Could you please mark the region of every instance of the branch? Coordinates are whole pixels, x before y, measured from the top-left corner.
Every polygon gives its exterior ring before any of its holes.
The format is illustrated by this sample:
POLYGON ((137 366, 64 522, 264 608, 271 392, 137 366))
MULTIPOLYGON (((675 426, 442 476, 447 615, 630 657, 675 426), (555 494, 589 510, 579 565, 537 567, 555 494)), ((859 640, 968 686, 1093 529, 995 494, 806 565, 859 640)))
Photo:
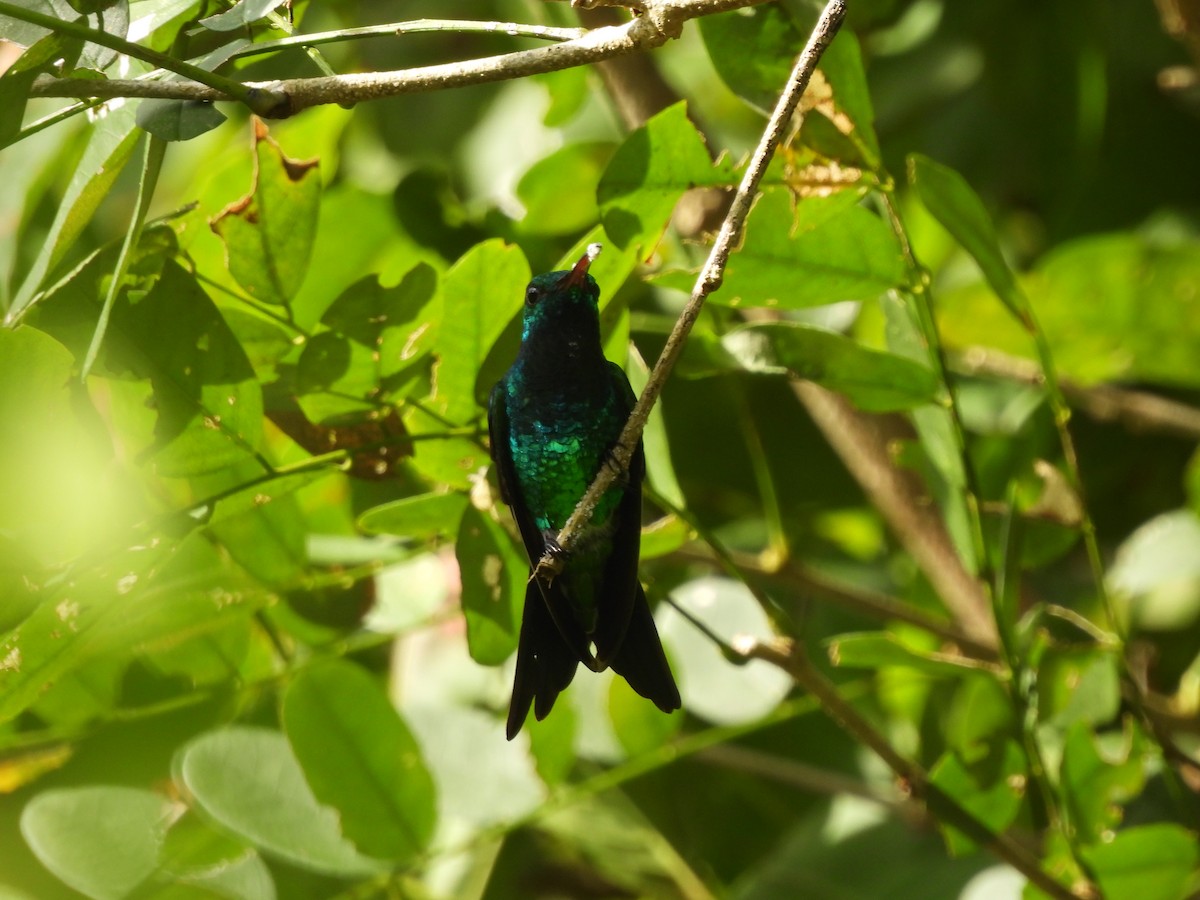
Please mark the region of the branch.
MULTIPOLYGON (((31 96, 90 98, 138 97, 199 101, 242 100, 248 91, 253 98, 271 97, 273 106, 255 111, 267 118, 285 118, 312 106, 334 103, 349 104, 404 94, 513 79, 580 66, 657 47, 679 36, 685 20, 756 5, 766 0, 649 0, 644 14, 624 24, 591 30, 560 44, 467 61, 392 71, 327 76, 241 84, 158 54, 149 61, 147 49, 122 41, 126 53, 191 77, 193 81, 96 80, 42 76, 32 85, 31 96), (184 65, 205 77, 182 71, 184 65), (213 86, 216 79, 226 84, 224 89, 213 86)), ((68 33, 83 27, 42 16, 36 23, 68 33)), ((0 12, 12 11, 14 17, 33 22, 28 13, 0 0, 0 12)), ((99 43, 119 40, 86 28, 86 39, 99 43)), ((496 23, 496 33, 503 33, 505 23, 496 23)))
POLYGON ((956 828, 976 843, 987 848, 1022 873, 1031 883, 1056 900, 1079 900, 1098 896, 1091 884, 1081 884, 1073 890, 1060 883, 1045 871, 1036 857, 1008 834, 995 833, 950 795, 929 780, 929 775, 922 766, 898 753, 875 727, 841 696, 834 684, 813 665, 802 645, 778 642, 764 643, 755 641, 736 647, 746 658, 766 660, 789 673, 799 685, 818 700, 823 710, 858 741, 875 752, 904 783, 904 787, 940 821, 956 828))
MULTIPOLYGON (((728 258, 739 239, 767 166, 786 130, 822 54, 838 31, 845 13, 845 0, 829 0, 797 61, 752 157, 704 266, 699 274, 690 299, 679 317, 606 465, 600 471, 557 537, 558 548, 568 552, 580 529, 589 521, 601 496, 627 471, 651 410, 675 364, 708 296, 720 287, 728 258)), ((552 578, 561 571, 565 555, 557 556, 548 552, 536 565, 534 576, 552 578)))
POLYGON ((845 399, 811 382, 793 381, 791 387, 825 437, 919 567, 954 618, 971 639, 986 646, 996 647, 996 627, 988 598, 980 582, 966 569, 936 508, 929 500, 920 479, 913 472, 900 469, 892 459, 889 450, 890 437, 884 430, 884 418, 860 413, 845 399))
MULTIPOLYGON (((1200 440, 1200 408, 1153 393, 1106 384, 1082 385, 1066 378, 1059 378, 1062 391, 1072 405, 1097 421, 1119 423, 1133 431, 1158 432, 1190 440, 1200 440)), ((1036 363, 982 347, 969 347, 954 361, 955 367, 970 374, 1006 378, 1037 387, 1044 386, 1043 374, 1036 363)))
MULTIPOLYGON (((224 76, 214 74, 197 66, 127 40, 116 35, 75 22, 61 19, 0 0, 0 13, 15 19, 43 27, 55 33, 66 34, 107 48, 200 82, 196 86, 215 93, 223 99, 232 99, 243 103, 253 111, 261 115, 267 115, 287 98, 279 97, 271 87, 247 85, 224 76)), ((90 79, 58 79, 43 75, 34 85, 31 96, 64 96, 86 98, 95 98, 105 96, 102 92, 91 92, 56 94, 52 93, 40 94, 36 88, 39 83, 46 81, 86 85, 90 79)), ((111 85, 117 82, 92 80, 95 85, 111 85)), ((147 96, 136 95, 110 94, 106 96, 147 96)), ((148 83, 130 82, 143 85, 148 83)))

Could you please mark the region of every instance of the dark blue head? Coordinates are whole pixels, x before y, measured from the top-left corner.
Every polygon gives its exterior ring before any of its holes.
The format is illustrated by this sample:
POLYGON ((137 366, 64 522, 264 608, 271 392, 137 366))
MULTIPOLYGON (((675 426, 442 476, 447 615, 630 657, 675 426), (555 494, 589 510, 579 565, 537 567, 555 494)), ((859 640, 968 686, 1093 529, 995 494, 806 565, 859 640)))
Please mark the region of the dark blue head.
POLYGON ((599 342, 598 308, 599 290, 597 283, 587 270, 599 250, 599 244, 592 244, 571 270, 551 272, 535 276, 526 288, 522 336, 523 341, 544 339, 562 342, 564 347, 577 346, 579 341, 594 335, 597 346, 599 342))

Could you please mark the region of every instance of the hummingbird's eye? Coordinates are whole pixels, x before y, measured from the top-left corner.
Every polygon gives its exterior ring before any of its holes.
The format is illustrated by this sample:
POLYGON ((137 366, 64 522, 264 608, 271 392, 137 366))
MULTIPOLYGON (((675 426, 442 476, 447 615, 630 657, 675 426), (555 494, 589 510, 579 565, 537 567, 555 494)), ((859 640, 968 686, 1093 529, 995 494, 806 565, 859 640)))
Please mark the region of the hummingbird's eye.
POLYGON ((540 298, 540 292, 538 288, 534 286, 528 286, 525 297, 525 301, 527 305, 532 306, 538 302, 540 298))

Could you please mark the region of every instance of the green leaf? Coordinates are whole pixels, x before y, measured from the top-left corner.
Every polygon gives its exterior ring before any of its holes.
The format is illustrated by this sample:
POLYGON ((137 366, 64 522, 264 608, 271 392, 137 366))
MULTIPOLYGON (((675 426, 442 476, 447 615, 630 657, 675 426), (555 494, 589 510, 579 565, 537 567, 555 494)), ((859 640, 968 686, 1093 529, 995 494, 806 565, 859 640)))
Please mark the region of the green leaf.
POLYGON ((859 42, 854 32, 847 28, 841 30, 821 57, 819 67, 832 89, 835 108, 853 123, 853 129, 849 137, 864 157, 869 167, 874 168, 880 164, 880 152, 874 128, 874 114, 859 42))
POLYGON ((255 23, 266 16, 274 9, 281 4, 279 0, 239 0, 234 6, 224 12, 201 19, 199 23, 210 30, 220 32, 233 31, 255 23))
MULTIPOLYGON (((857 204, 857 192, 842 191, 827 197, 808 197, 794 205, 789 190, 778 188, 765 190, 748 218, 743 246, 730 257, 722 287, 712 295, 711 301, 735 307, 774 307, 796 309, 849 300, 870 300, 904 283, 905 271, 898 243, 890 228, 880 218, 857 204)), ((669 272, 654 280, 689 290, 694 276, 679 272, 669 272)))
POLYGON ((245 460, 261 440, 263 411, 261 391, 248 360, 214 304, 192 275, 173 262, 167 264, 153 290, 142 298, 125 297, 114 309, 108 335, 112 350, 105 350, 109 371, 126 367, 152 383, 157 414, 153 445, 143 452, 152 458, 159 475, 181 477, 215 471, 245 460))
POLYGON ((701 17, 699 25, 709 58, 723 81, 739 96, 764 113, 772 110, 806 40, 782 5, 771 4, 701 17))
MULTIPOLYGON (((1187 387, 1200 386, 1200 371, 1194 363, 1200 352, 1200 293, 1192 289, 1200 280, 1200 243, 1195 239, 1153 240, 1139 234, 1117 233, 1079 238, 1059 245, 1042 259, 1036 269, 1023 279, 1024 288, 1050 344, 1060 375, 1088 385, 1107 380, 1147 381, 1187 387)), ((948 343, 960 346, 982 344, 1020 356, 1031 356, 1029 336, 982 286, 942 295, 947 299, 939 307, 939 320, 948 343)))
POLYGON ((181 748, 175 765, 184 785, 204 811, 222 825, 264 850, 303 868, 344 877, 365 877, 378 870, 376 864, 359 855, 341 833, 336 812, 318 803, 284 735, 261 728, 233 727, 205 733, 181 748))
POLYGON ((1193 895, 1198 880, 1196 871, 1200 858, 1196 834, 1174 824, 1152 824, 1120 831, 1112 842, 1099 844, 1082 849, 1083 858, 1092 869, 1104 897, 1110 900, 1180 900, 1193 895))
POLYGON ((1185 629, 1200 618, 1200 517, 1190 509, 1164 513, 1143 524, 1120 545, 1108 574, 1109 587, 1124 600, 1133 623, 1141 628, 1166 631, 1185 629))
POLYGON ((290 159, 267 133, 264 125, 257 123, 255 134, 255 173, 250 194, 230 205, 211 221, 212 230, 225 242, 227 263, 230 273, 253 298, 268 304, 287 306, 299 290, 308 270, 320 207, 321 185, 317 159, 302 161, 290 159))
POLYGON ((57 201, 57 213, 48 233, 43 240, 40 252, 14 297, 8 313, 10 319, 35 300, 47 277, 54 275, 56 269, 72 249, 102 201, 108 196, 116 180, 132 156, 140 133, 135 127, 133 106, 128 104, 111 110, 91 127, 87 144, 62 198, 57 201))
POLYGON ((256 851, 225 832, 219 831, 194 813, 189 812, 173 824, 167 833, 159 854, 162 875, 177 884, 187 885, 206 892, 202 895, 243 900, 275 900, 276 892, 270 871, 256 851))
MULTIPOLYGON (((944 755, 930 772, 930 780, 994 833, 1002 833, 1015 818, 1024 800, 1027 772, 1024 755, 1016 742, 1008 739, 999 746, 978 745, 966 753, 952 752, 944 755)), ((940 822, 951 855, 963 855, 975 849, 976 844, 952 826, 940 822)))
POLYGON ((895 635, 887 632, 865 632, 841 635, 827 641, 830 658, 834 665, 842 667, 876 669, 895 666, 913 669, 937 677, 959 677, 981 671, 982 666, 963 657, 952 656, 924 650, 905 643, 895 635))
POLYGON ((457 531, 459 522, 468 501, 463 493, 427 493, 389 502, 368 510, 359 517, 358 526, 366 532, 374 534, 388 534, 418 540, 457 531))
POLYGON ((597 198, 606 232, 619 247, 640 246, 642 255, 648 255, 664 232, 676 203, 687 189, 704 186, 724 186, 737 183, 731 164, 723 159, 714 164, 708 152, 704 139, 687 117, 686 104, 681 101, 658 113, 629 135, 613 155, 597 186, 597 198))
MULTIPOLYGON (((100 11, 80 8, 86 14, 82 19, 82 25, 123 38, 127 37, 130 20, 128 0, 114 0, 114 2, 104 2, 100 11)), ((0 15, 0 33, 7 39, 21 45, 30 46, 50 33, 45 28, 8 16, 0 15)), ((13 0, 14 5, 67 21, 81 20, 81 16, 70 0, 13 0)), ((86 69, 103 70, 117 57, 116 51, 93 43, 86 43, 77 64, 86 69)))
POLYGON ((975 260, 992 289, 1018 320, 1031 332, 1035 329, 1029 302, 1002 253, 992 221, 979 197, 964 178, 954 170, 918 154, 908 156, 908 179, 928 210, 975 260))
POLYGON ((421 758, 420 748, 376 680, 359 667, 343 661, 331 661, 305 669, 289 686, 283 698, 282 724, 316 799, 338 810, 342 831, 366 855, 396 863, 408 861, 426 847, 433 833, 436 814, 433 782, 421 758))
POLYGON ((455 548, 461 575, 463 608, 466 619, 468 645, 472 659, 483 665, 499 665, 515 652, 528 572, 528 560, 506 531, 486 513, 468 505, 464 512, 455 548))
POLYGON ((1062 749, 1061 778, 1064 799, 1071 811, 1071 821, 1084 844, 1102 842, 1106 834, 1119 825, 1123 816, 1122 805, 1137 797, 1145 785, 1151 760, 1145 737, 1138 728, 1128 724, 1123 732, 1096 735, 1086 723, 1078 722, 1069 729, 1062 749))
POLYGON ((228 118, 209 101, 172 100, 147 98, 139 104, 136 116, 137 125, 154 136, 166 141, 187 141, 199 136, 221 125, 228 118))
POLYGON ((500 335, 509 321, 520 312, 525 288, 531 277, 529 266, 520 248, 496 239, 477 244, 450 269, 443 282, 443 324, 436 337, 435 350, 439 359, 436 370, 438 406, 452 422, 466 422, 478 415, 479 407, 475 393, 477 374, 491 346, 500 335))
POLYGON ((249 585, 228 568, 228 564, 206 540, 195 535, 178 546, 162 538, 150 546, 140 546, 112 555, 80 576, 70 585, 44 596, 42 604, 0 642, 0 722, 8 721, 37 701, 48 686, 104 654, 114 653, 126 661, 131 648, 153 641, 219 629, 232 618, 244 616, 264 605, 270 597, 258 587, 249 585))
POLYGON ((89 786, 41 792, 27 804, 21 816, 21 833, 36 856, 61 881, 93 900, 122 900, 155 870, 160 845, 166 832, 171 806, 164 797, 145 791, 122 787, 89 786))
POLYGON ((431 306, 437 298, 438 280, 436 272, 427 263, 418 263, 406 273, 398 284, 385 288, 376 277, 367 276, 344 290, 323 315, 322 322, 336 332, 373 353, 377 364, 377 382, 386 389, 390 380, 431 348, 430 338, 432 314, 431 306))
POLYGON ((640 558, 644 560, 666 555, 685 545, 693 536, 692 527, 685 521, 672 514, 668 515, 643 527, 641 534, 640 558))
MULTIPOLYGON (((138 416, 146 417, 147 408, 154 411, 152 435, 128 427, 125 442, 140 460, 150 459, 160 474, 180 477, 218 470, 251 458, 262 434, 262 398, 255 374, 235 336, 194 276, 160 254, 167 252, 150 239, 153 249, 132 262, 129 286, 116 298, 96 373, 116 379, 112 391, 140 390, 148 380, 154 396, 140 398, 144 405, 138 416)), ((108 271, 104 254, 89 260, 81 270, 55 287, 32 312, 31 320, 64 342, 81 360, 91 337, 108 271)))
POLYGON ((1103 725, 1115 718, 1121 701, 1120 691, 1119 661, 1112 649, 1073 648, 1054 648, 1046 652, 1040 662, 1038 675, 1039 695, 1039 720, 1063 730, 1079 722, 1095 725, 1103 725))
POLYGON ((722 338, 720 348, 737 369, 758 374, 783 375, 807 379, 844 394, 862 409, 872 411, 908 409, 937 401, 938 382, 931 370, 901 356, 869 349, 842 335, 797 322, 773 322, 748 325, 734 330, 722 338))
MULTIPOLYGON (((659 401, 652 409, 643 433, 647 468, 647 478, 654 491, 668 502, 679 508, 685 508, 687 504, 673 468, 663 412, 663 405, 659 401)), ((634 347, 629 355, 626 370, 635 394, 640 395, 649 379, 649 367, 634 347)))
POLYGON ((38 75, 58 59, 65 58, 72 60, 77 57, 81 45, 79 41, 61 34, 50 33, 39 39, 0 75, 0 148, 7 146, 20 131, 31 86, 38 75))
POLYGON ((561 235, 575 233, 594 224, 599 218, 596 193, 601 176, 614 150, 614 145, 607 142, 580 142, 566 145, 533 165, 522 177, 516 187, 517 196, 526 209, 520 226, 524 233, 540 235, 561 235))

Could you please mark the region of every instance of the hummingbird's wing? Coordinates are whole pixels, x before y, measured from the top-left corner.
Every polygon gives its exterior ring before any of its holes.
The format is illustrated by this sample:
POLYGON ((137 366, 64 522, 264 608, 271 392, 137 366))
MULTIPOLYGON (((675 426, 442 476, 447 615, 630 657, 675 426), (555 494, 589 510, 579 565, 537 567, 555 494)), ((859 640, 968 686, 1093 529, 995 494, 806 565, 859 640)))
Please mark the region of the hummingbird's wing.
MULTIPOLYGON (((610 554, 603 570, 603 583, 598 595, 600 612, 593 638, 596 646, 597 669, 607 667, 620 650, 633 614, 636 596, 640 589, 638 574, 641 522, 641 486, 645 471, 645 459, 643 446, 640 440, 631 460, 622 498, 615 513, 615 523, 610 554)), ((613 386, 623 401, 625 417, 632 411, 636 398, 624 372, 617 364, 609 362, 609 371, 613 386)))
POLYGON ((617 654, 610 661, 611 668, 626 680, 637 693, 653 702, 662 711, 668 713, 681 707, 681 698, 664 653, 658 633, 642 587, 639 583, 636 588, 631 619, 617 654))

